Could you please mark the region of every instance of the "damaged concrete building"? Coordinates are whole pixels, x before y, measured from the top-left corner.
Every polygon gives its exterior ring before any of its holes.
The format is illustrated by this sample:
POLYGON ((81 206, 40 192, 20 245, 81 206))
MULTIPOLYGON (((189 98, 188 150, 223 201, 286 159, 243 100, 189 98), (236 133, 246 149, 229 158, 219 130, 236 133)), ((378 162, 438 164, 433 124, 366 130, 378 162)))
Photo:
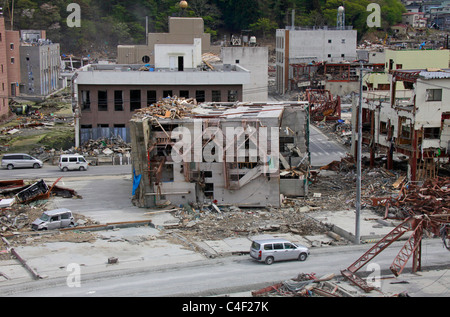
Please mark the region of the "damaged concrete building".
POLYGON ((309 116, 307 102, 296 102, 269 104, 265 103, 241 103, 204 103, 193 107, 181 117, 148 115, 134 115, 130 122, 130 130, 132 142, 132 160, 134 177, 133 188, 133 203, 140 207, 152 207, 170 204, 176 205, 199 204, 233 205, 246 207, 265 206, 279 207, 281 203, 281 196, 305 196, 308 189, 307 177, 310 158, 309 151, 309 116))
POLYGON ((413 181, 436 177, 439 163, 448 164, 450 153, 450 107, 447 102, 450 85, 450 69, 433 69, 396 70, 391 72, 391 92, 381 91, 367 91, 363 96, 362 124, 363 136, 363 143, 369 146, 371 162, 373 162, 377 152, 383 152, 387 157, 387 169, 393 169, 393 154, 408 156, 408 178, 413 181))

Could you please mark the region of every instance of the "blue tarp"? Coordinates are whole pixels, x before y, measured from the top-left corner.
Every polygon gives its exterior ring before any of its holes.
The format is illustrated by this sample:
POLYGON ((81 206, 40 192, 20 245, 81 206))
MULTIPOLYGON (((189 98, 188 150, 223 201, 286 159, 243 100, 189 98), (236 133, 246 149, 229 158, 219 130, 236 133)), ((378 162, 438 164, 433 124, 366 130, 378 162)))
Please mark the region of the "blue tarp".
POLYGON ((143 175, 136 175, 135 170, 134 168, 133 170, 133 182, 132 195, 135 195, 135 192, 138 187, 140 183, 141 177, 143 175))

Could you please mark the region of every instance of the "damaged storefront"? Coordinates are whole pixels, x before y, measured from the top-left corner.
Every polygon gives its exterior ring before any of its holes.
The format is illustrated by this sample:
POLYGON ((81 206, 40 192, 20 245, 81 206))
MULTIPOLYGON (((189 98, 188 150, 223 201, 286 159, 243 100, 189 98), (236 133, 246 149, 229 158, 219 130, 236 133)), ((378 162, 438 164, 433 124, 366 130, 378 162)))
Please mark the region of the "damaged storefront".
POLYGON ((310 162, 308 139, 309 116, 307 102, 295 102, 271 104, 225 103, 207 103, 199 105, 177 101, 176 105, 166 104, 164 108, 156 105, 138 110, 130 121, 133 151, 132 156, 134 178, 133 191, 133 202, 139 207, 153 207, 171 204, 176 205, 202 204, 232 205, 248 207, 267 206, 279 207, 284 196, 303 196, 307 194, 308 186, 307 180, 310 162))

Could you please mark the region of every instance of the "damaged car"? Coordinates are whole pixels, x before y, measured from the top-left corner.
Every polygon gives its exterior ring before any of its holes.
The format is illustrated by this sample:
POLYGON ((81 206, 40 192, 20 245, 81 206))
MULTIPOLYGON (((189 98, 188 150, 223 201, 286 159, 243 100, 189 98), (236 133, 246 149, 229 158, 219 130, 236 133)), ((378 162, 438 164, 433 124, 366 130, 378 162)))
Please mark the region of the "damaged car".
POLYGON ((46 211, 42 214, 40 218, 36 219, 31 226, 32 230, 48 230, 57 229, 75 226, 75 220, 72 213, 69 209, 65 208, 53 209, 55 210, 46 211))

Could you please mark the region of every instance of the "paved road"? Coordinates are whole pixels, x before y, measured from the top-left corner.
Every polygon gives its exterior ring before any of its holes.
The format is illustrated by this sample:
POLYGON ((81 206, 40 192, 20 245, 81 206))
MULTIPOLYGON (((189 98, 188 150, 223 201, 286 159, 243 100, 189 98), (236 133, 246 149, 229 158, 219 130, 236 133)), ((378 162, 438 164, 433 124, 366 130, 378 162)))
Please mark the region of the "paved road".
POLYGON ((55 179, 61 177, 65 178, 74 177, 103 176, 101 175, 131 175, 131 165, 118 165, 114 166, 112 165, 90 166, 87 171, 71 171, 63 172, 56 166, 45 163, 43 167, 38 169, 28 168, 24 168, 9 170, 0 168, 0 180, 27 179, 55 179))
MULTIPOLYGON (((364 245, 358 246, 335 247, 315 249, 306 261, 277 262, 270 266, 254 261, 247 256, 233 256, 217 259, 213 259, 151 269, 142 268, 126 272, 120 271, 107 275, 97 274, 90 276, 81 276, 81 287, 68 287, 65 280, 60 280, 59 284, 54 281, 37 281, 33 285, 27 284, 27 290, 13 295, 26 296, 49 296, 94 297, 131 296, 135 297, 144 296, 206 296, 224 294, 247 290, 253 290, 294 278, 300 273, 316 273, 316 277, 334 272, 338 277, 341 270, 349 265, 349 259, 357 259, 368 247, 364 245)), ((447 270, 439 271, 432 281, 419 285, 397 284, 393 284, 394 278, 379 280, 382 293, 399 293, 409 288, 412 296, 449 296, 448 282, 450 278, 448 272, 448 261, 449 253, 442 249, 442 242, 438 239, 424 241, 423 263, 427 266, 436 265, 447 265, 447 270)), ((389 267, 399 248, 404 243, 394 243, 392 247, 385 250, 371 263, 380 266, 379 272, 373 266, 368 272, 365 267, 360 270, 360 275, 369 274, 373 277, 380 277, 384 274, 383 269, 389 267)), ((401 275, 397 281, 406 278, 401 275)))
POLYGON ((339 161, 341 158, 346 156, 346 149, 341 146, 334 141, 330 139, 322 132, 319 129, 312 125, 310 125, 310 144, 311 162, 311 166, 318 167, 326 165, 335 160, 339 161))

